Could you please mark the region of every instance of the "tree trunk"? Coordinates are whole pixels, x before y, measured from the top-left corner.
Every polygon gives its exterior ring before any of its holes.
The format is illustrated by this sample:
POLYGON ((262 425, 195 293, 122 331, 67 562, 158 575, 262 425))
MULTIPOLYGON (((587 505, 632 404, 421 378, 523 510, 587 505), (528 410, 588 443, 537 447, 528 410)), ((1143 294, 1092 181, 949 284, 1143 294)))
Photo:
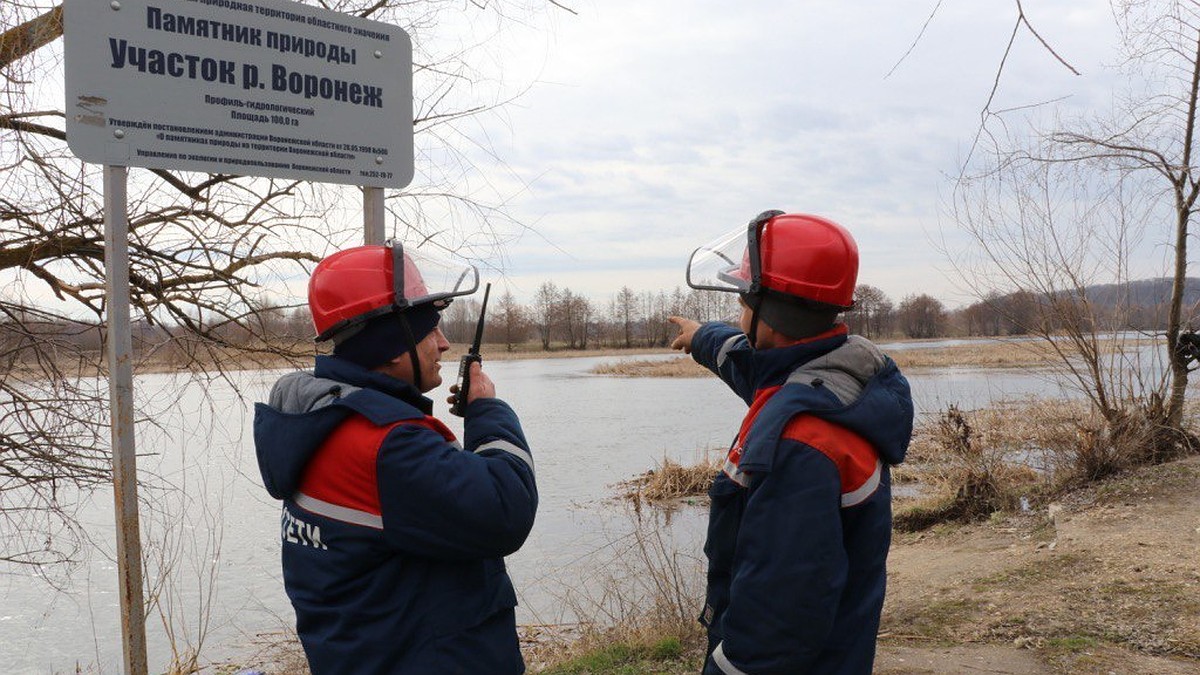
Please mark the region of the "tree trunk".
POLYGON ((1179 178, 1176 183, 1176 204, 1175 261, 1172 294, 1168 315, 1167 342, 1171 375, 1171 389, 1165 412, 1165 422, 1170 429, 1181 428, 1186 387, 1188 380, 1187 360, 1177 348, 1182 325, 1182 302, 1185 292, 1187 264, 1187 239, 1190 215, 1197 196, 1197 187, 1191 173, 1191 159, 1197 110, 1197 94, 1200 87, 1200 31, 1197 31, 1197 41, 1193 59, 1191 88, 1189 94, 1184 146, 1179 178))

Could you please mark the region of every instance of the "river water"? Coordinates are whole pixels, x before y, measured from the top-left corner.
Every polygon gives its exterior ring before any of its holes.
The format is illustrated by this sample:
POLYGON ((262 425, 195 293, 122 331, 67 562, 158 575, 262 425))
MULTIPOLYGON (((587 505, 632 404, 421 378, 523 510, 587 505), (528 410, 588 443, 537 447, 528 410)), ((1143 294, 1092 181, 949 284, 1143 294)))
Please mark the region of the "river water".
MULTIPOLYGON (((591 368, 614 357, 492 361, 485 364, 499 394, 518 411, 535 457, 541 499, 536 524, 524 548, 506 560, 520 597, 519 623, 544 625, 575 620, 575 611, 594 616, 604 611, 579 600, 603 593, 608 577, 622 577, 622 557, 636 547, 634 513, 614 499, 617 483, 653 468, 665 458, 691 464, 727 447, 746 408, 715 379, 605 377, 588 374, 591 368)), ((199 382, 185 375, 161 374, 138 376, 135 385, 140 404, 165 411, 137 427, 139 474, 145 482, 170 485, 166 490, 141 489, 143 538, 149 578, 168 566, 174 570, 147 622, 151 671, 160 672, 171 659, 171 640, 159 615, 169 613, 179 649, 186 645, 184 637, 205 629, 204 660, 239 658, 250 652, 256 635, 290 626, 294 617, 282 589, 279 565, 279 505, 261 488, 252 445, 250 401, 264 400, 271 384, 283 371, 238 372, 231 379, 199 382)), ((0 574, 0 671, 11 673, 119 672, 121 653, 111 494, 103 491, 80 505, 79 515, 92 542, 81 563, 66 570, 9 569, 0 574)), ((968 410, 999 398, 1070 395, 1050 375, 1038 372, 949 369, 910 375, 918 412, 938 412, 951 403, 968 410)), ((670 539, 669 547, 683 552, 687 568, 699 575, 705 510, 686 506, 653 523, 652 530, 670 539)), ((461 421, 444 413, 445 385, 433 394, 437 412, 461 438, 461 421)), ((444 374, 452 374, 455 364, 444 364, 444 374)))

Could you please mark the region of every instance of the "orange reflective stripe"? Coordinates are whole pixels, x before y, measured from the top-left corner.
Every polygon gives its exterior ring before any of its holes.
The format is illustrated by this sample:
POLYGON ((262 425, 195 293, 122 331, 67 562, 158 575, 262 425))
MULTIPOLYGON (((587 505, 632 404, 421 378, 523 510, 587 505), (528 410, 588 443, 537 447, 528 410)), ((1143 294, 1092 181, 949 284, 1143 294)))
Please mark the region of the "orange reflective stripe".
POLYGON ((874 493, 882 477, 882 464, 876 451, 865 439, 842 427, 809 414, 801 414, 793 418, 784 429, 783 438, 803 443, 817 450, 833 461, 839 472, 844 506, 851 506, 861 502, 874 493))

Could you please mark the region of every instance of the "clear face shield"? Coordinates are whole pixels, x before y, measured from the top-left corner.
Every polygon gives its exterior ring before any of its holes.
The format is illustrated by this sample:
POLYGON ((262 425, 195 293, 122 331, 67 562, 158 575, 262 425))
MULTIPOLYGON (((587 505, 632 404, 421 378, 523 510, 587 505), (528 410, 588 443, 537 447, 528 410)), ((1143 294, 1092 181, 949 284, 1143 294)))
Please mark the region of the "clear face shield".
POLYGON ((690 287, 700 290, 708 290, 746 294, 756 294, 760 291, 761 269, 759 241, 763 227, 773 218, 785 213, 778 210, 769 210, 760 213, 746 226, 740 227, 695 250, 689 260, 687 271, 687 282, 690 287))
POLYGON ((696 249, 689 259, 686 278, 689 286, 695 289, 742 293, 751 292, 753 275, 748 247, 748 231, 746 226, 741 226, 707 244, 696 249))
POLYGON ((475 267, 425 253, 415 248, 407 247, 395 240, 389 240, 386 245, 392 250, 393 277, 396 305, 401 308, 430 303, 434 303, 440 308, 448 305, 452 298, 473 294, 479 288, 479 273, 475 267))

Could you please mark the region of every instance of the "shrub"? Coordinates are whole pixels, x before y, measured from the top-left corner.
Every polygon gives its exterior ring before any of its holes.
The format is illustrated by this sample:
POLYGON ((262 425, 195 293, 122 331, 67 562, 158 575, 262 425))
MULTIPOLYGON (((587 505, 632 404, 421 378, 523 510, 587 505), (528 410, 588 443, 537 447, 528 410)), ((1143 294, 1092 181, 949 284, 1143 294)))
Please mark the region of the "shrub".
POLYGON ((633 521, 633 530, 604 548, 607 556, 595 555, 597 577, 584 580, 568 589, 561 604, 582 621, 556 635, 525 648, 530 671, 549 675, 629 673, 692 673, 698 670, 706 642, 703 629, 697 620, 702 606, 704 575, 703 561, 693 552, 700 547, 688 534, 679 540, 667 525, 668 513, 653 509, 630 509, 627 514, 633 521))
POLYGON ((1022 488, 1038 481, 1038 473, 1029 465, 1034 462, 1028 437, 1014 436, 1004 407, 967 413, 952 405, 929 425, 917 429, 911 461, 923 463, 923 475, 933 494, 895 516, 894 525, 898 531, 918 531, 942 522, 973 522, 985 519, 995 512, 1014 508, 1019 502, 1022 488), (1008 455, 1018 455, 1017 461, 1009 461, 1008 455))
POLYGON ((620 483, 621 497, 639 506, 642 502, 660 503, 683 498, 705 496, 715 475, 723 463, 724 455, 706 460, 691 466, 686 466, 665 457, 659 466, 629 480, 620 483))

